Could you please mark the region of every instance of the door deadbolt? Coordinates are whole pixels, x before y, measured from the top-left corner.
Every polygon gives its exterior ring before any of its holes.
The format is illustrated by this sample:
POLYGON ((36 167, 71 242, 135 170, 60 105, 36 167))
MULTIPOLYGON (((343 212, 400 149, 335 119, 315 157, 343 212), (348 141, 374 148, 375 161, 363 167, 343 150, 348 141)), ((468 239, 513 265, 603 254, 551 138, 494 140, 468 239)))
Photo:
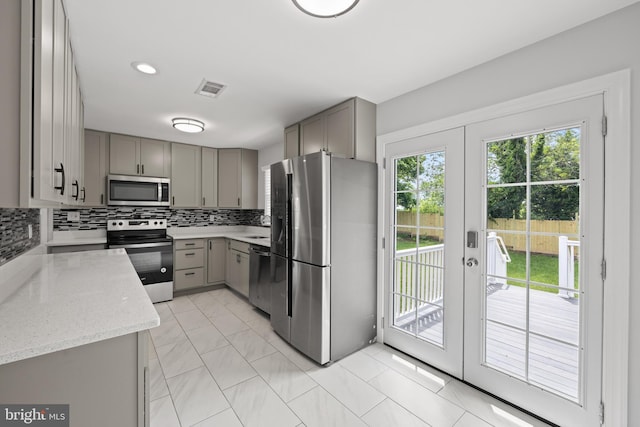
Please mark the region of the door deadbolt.
POLYGON ((466 265, 469 267, 476 266, 478 265, 478 261, 477 259, 472 257, 467 260, 466 265))

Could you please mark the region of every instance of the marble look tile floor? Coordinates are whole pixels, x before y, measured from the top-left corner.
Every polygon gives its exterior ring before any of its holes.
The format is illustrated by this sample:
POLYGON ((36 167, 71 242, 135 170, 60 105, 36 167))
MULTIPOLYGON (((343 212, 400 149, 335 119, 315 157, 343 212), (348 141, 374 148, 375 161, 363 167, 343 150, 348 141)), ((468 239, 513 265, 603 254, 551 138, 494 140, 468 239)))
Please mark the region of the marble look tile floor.
POLYGON ((251 306, 246 299, 225 288, 203 293, 179 297, 170 302, 155 305, 161 319, 161 326, 151 331, 150 372, 151 427, 230 426, 269 426, 280 427, 319 426, 432 426, 436 427, 541 426, 545 424, 426 365, 387 346, 375 344, 327 367, 321 367, 292 348, 271 330, 268 316, 251 306))

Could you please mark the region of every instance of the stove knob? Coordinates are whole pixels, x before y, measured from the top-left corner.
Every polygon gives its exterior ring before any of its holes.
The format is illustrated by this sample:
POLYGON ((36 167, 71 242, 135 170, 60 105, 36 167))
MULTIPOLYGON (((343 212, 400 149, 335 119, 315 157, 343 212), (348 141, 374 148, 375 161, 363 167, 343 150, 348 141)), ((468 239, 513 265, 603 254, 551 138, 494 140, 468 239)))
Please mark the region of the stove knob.
POLYGON ((116 226, 116 222, 112 222, 112 225, 115 226, 116 226))
POLYGON ((154 225, 157 225, 159 223, 156 221, 154 221, 154 225))
POLYGON ((161 273, 166 273, 167 269, 164 267, 163 266, 160 270, 161 273))
POLYGON ((123 222, 119 222, 119 225, 122 226, 123 224, 123 222))

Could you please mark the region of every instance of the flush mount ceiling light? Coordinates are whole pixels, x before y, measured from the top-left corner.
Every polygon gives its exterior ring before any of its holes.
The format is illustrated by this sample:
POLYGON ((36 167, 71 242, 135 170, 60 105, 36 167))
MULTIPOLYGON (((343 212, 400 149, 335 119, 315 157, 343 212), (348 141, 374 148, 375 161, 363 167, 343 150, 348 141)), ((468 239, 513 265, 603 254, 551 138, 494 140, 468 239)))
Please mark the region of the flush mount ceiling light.
POLYGON ((134 69, 142 73, 152 75, 157 73, 157 71, 155 67, 147 63, 143 62, 134 62, 130 64, 134 69))
POLYGON ((187 118, 173 118, 172 121, 172 126, 178 130, 188 133, 198 133, 204 131, 204 123, 198 120, 187 118))
POLYGON ((292 0, 295 6, 305 13, 315 17, 326 18, 336 17, 346 13, 356 6, 359 0, 292 0))

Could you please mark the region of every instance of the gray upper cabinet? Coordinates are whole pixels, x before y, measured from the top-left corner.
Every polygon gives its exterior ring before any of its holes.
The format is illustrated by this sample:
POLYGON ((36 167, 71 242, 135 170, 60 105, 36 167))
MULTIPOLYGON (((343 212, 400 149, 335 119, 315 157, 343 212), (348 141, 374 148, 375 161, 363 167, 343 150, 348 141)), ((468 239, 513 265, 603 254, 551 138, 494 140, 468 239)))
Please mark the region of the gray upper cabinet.
POLYGON ((218 201, 219 207, 226 208, 239 208, 241 203, 241 182, 242 178, 241 173, 241 149, 220 149, 218 153, 219 163, 218 174, 219 172, 219 182, 218 201))
POLYGON ((171 207, 189 208, 201 207, 201 147, 192 145, 171 143, 172 157, 171 189, 172 199, 171 207))
POLYGON ((329 152, 341 154, 348 158, 355 158, 355 137, 354 128, 355 116, 354 112, 355 108, 355 101, 353 99, 336 106, 326 111, 324 115, 326 123, 326 147, 329 152))
POLYGON ((211 208, 218 207, 218 150, 214 148, 202 147, 202 207, 211 208))
POLYGON ((326 127, 326 119, 323 113, 313 116, 305 120, 300 123, 300 150, 301 154, 308 154, 324 150, 326 150, 326 135, 325 131, 326 127))
POLYGON ((62 0, 46 0, 31 3, 24 2, 22 23, 25 49, 30 55, 23 55, 22 75, 32 76, 32 86, 21 97, 30 101, 22 105, 21 113, 25 118, 23 126, 29 126, 33 136, 27 143, 24 152, 29 152, 20 165, 26 172, 21 174, 21 180, 27 180, 28 184, 23 183, 22 188, 29 189, 28 195, 21 189, 21 206, 36 206, 41 202, 51 202, 67 204, 80 204, 80 190, 83 186, 82 179, 83 106, 79 80, 76 72, 68 22, 62 0), (34 164, 24 164, 32 159, 34 164))
POLYGON ((110 168, 109 170, 111 174, 133 175, 142 175, 156 177, 169 177, 171 173, 171 144, 170 142, 116 134, 112 134, 110 142, 110 168))
MULTIPOLYGON (((342 157, 371 161, 375 161, 375 133, 376 105, 360 98, 352 98, 300 122, 300 154, 309 154, 322 150, 327 151, 342 157)), ((287 148, 287 136, 285 132, 285 151, 287 148)), ((287 150, 284 154, 289 157, 287 150)))
POLYGON ((141 175, 144 175, 156 177, 169 177, 171 174, 171 142, 149 139, 145 138, 141 138, 140 143, 140 153, 141 175))
POLYGON ((223 208, 232 208, 257 209, 257 175, 258 171, 257 162, 257 151, 245 149, 218 149, 218 207, 223 208))
POLYGON ((106 177, 108 169, 109 145, 107 133, 88 130, 86 129, 84 139, 84 160, 85 206, 104 206, 106 203, 106 177))
POLYGON ((296 157, 300 155, 299 143, 300 137, 299 138, 300 133, 299 129, 300 127, 298 123, 293 125, 286 128, 284 132, 284 158, 291 158, 296 157))
POLYGON ((138 157, 139 143, 140 139, 136 137, 115 134, 111 134, 110 141, 110 150, 109 171, 111 174, 136 175, 139 173, 139 161, 138 157))

